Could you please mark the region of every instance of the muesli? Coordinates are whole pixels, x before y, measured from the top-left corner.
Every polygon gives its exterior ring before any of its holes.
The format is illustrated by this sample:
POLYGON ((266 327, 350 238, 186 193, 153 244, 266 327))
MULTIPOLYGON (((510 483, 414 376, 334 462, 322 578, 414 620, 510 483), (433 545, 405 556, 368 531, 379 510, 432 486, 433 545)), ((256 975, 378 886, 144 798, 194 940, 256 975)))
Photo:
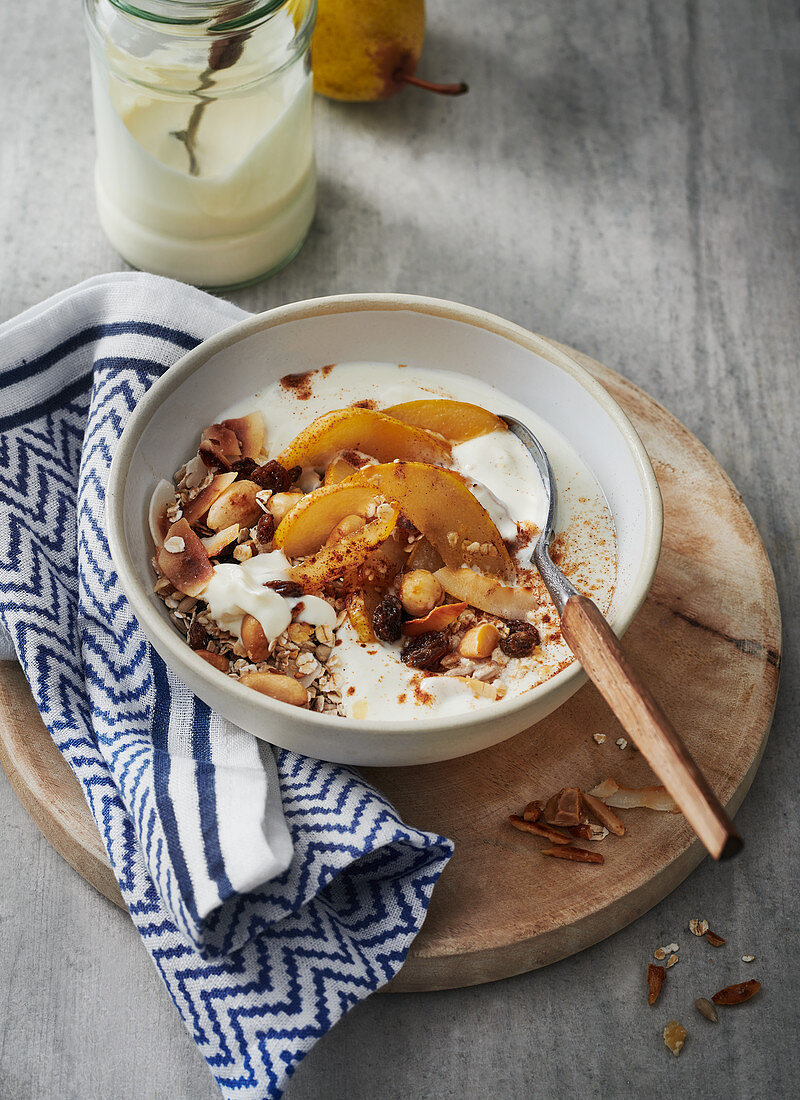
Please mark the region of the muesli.
MULTIPOLYGON (((400 391, 414 400, 355 399, 303 419, 296 414, 320 387, 330 396, 353 397, 353 382, 345 368, 328 368, 282 379, 280 387, 258 396, 255 408, 202 428, 196 454, 168 481, 159 483, 151 504, 150 526, 155 546, 155 589, 190 647, 211 666, 265 695, 319 712, 358 718, 457 713, 487 705, 540 684, 573 659, 561 640, 558 617, 529 558, 537 533, 535 475, 521 446, 499 417, 484 407, 405 381, 400 391), (338 372, 346 375, 338 391, 331 388, 338 372), (302 428, 286 438, 286 426, 299 422, 302 428)), ((581 497, 597 527, 610 576, 604 596, 613 592, 613 526, 604 503, 581 497)), ((584 534, 583 555, 570 552, 570 535, 562 533, 562 567, 580 574, 593 530, 584 534)))

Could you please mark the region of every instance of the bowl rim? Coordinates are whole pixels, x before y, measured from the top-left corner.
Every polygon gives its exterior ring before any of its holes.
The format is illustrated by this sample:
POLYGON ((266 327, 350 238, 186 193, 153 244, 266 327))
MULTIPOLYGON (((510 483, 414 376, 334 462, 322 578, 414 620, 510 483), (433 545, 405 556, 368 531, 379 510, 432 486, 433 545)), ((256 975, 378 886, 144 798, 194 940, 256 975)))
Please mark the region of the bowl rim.
MULTIPOLYGON (((624 634, 647 596, 659 559, 663 530, 663 503, 651 461, 639 436, 625 412, 597 380, 557 345, 522 326, 475 307, 422 295, 365 292, 331 295, 288 303, 242 319, 205 340, 172 364, 137 403, 122 433, 111 464, 106 493, 106 527, 111 557, 124 593, 145 636, 159 640, 156 648, 169 654, 168 664, 185 681, 210 676, 217 688, 232 692, 235 699, 262 710, 265 718, 278 719, 286 715, 288 705, 258 694, 197 658, 151 603, 152 592, 141 585, 124 535, 124 505, 126 474, 139 442, 159 406, 219 352, 258 333, 291 321, 333 314, 378 311, 408 311, 453 320, 492 332, 538 355, 576 380, 608 415, 629 447, 644 493, 645 545, 629 596, 608 621, 618 636, 624 634)), ((522 694, 494 702, 491 708, 481 708, 452 716, 427 716, 406 720, 354 719, 302 709, 302 715, 322 735, 369 730, 371 737, 390 736, 418 730, 421 734, 481 725, 531 707, 544 695, 569 689, 573 681, 586 678, 578 659, 549 679, 522 694)))

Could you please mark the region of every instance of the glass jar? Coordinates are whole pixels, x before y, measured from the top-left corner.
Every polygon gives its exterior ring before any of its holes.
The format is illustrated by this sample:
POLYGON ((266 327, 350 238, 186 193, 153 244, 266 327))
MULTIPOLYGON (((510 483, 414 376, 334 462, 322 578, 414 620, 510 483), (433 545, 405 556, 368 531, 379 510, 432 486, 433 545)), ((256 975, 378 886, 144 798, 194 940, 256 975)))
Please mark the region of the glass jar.
POLYGON ((95 183, 100 222, 112 244, 132 266, 202 286, 220 289, 244 285, 274 273, 297 254, 308 232, 315 211, 316 177, 312 137, 312 88, 309 51, 317 0, 84 0, 85 23, 89 34, 97 144, 95 183))

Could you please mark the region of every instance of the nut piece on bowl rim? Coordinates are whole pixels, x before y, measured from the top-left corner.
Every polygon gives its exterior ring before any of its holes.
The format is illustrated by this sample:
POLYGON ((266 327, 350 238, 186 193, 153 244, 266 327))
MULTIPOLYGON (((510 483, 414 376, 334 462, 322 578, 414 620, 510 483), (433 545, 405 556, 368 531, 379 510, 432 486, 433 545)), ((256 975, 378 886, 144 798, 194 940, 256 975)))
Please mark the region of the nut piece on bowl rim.
POLYGON ((488 361, 498 400, 493 412, 513 411, 515 400, 533 407, 580 452, 606 495, 618 533, 619 568, 617 588, 609 619, 618 636, 625 632, 648 592, 658 559, 662 530, 662 507, 656 479, 641 440, 620 407, 586 370, 554 344, 505 320, 467 306, 424 297, 390 294, 353 294, 294 303, 248 318, 202 343, 167 370, 138 404, 125 428, 112 463, 107 492, 107 527, 111 553, 122 587, 148 640, 185 683, 219 713, 265 740, 305 754, 348 764, 400 766, 449 759, 494 745, 544 718, 569 698, 587 679, 576 661, 530 691, 452 716, 421 716, 413 721, 343 718, 289 706, 257 692, 216 671, 190 650, 168 621, 162 603, 152 592, 152 547, 146 517, 154 484, 184 463, 205 425, 219 422, 228 408, 259 392, 286 373, 299 373, 333 362, 384 362, 469 374, 482 381, 488 361))

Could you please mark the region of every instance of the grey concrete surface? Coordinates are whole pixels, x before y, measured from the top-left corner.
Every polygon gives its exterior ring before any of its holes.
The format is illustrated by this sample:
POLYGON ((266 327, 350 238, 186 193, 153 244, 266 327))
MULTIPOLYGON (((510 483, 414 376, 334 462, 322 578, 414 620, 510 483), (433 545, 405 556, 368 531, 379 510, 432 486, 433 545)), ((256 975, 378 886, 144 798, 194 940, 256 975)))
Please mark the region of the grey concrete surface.
MULTIPOLYGON (((450 1097, 545 1098, 690 1097, 733 1100, 796 1095, 799 1073, 797 944, 799 719, 798 634, 800 557, 798 462, 800 295, 799 143, 800 20, 793 0, 535 0, 431 0, 423 74, 471 82, 469 97, 449 102, 411 91, 380 105, 316 104, 316 129, 322 181, 317 224, 299 258, 272 281, 231 296, 249 310, 335 291, 388 289, 444 296, 481 306, 572 344, 627 374, 668 406, 708 445, 736 483, 760 528, 776 570, 786 627, 783 683, 766 758, 738 818, 748 846, 735 862, 717 868, 706 861, 675 893, 632 926, 583 954, 536 973, 479 988, 428 995, 376 996, 359 1006, 312 1051, 289 1087, 289 1100, 443 1100, 450 1097), (690 1007, 697 995, 752 974, 764 982, 759 1000, 726 1013, 715 1028, 690 1007), (655 1010, 644 1005, 643 972, 653 947, 675 939, 682 955, 655 1010), (665 1051, 660 1030, 672 1015, 684 1020, 691 1033, 679 1060, 665 1051), (685 931, 693 915, 705 916, 729 941, 715 953, 685 931)), ((80 880, 47 846, 0 775, 0 1005, 0 1096, 21 1100, 124 1100, 214 1097, 217 1091, 127 920, 80 880)), ((0 6, 0 320, 89 275, 122 267, 97 225, 92 196, 93 139, 86 52, 77 5, 29 0, 0 6)))

